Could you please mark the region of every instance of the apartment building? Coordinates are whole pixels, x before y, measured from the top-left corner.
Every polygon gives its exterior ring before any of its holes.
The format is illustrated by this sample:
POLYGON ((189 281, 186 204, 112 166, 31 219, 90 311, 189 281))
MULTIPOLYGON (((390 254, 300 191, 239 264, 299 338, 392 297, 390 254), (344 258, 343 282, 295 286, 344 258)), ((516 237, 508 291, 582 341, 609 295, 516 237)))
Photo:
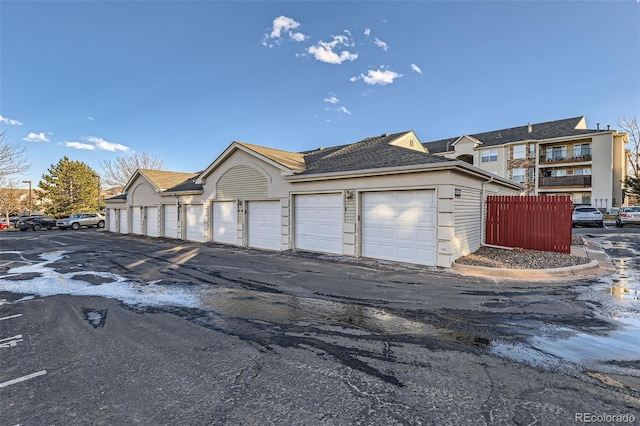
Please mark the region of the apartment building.
POLYGON ((601 128, 599 122, 595 129, 587 128, 585 116, 537 123, 429 142, 422 144, 429 152, 449 158, 462 160, 502 177, 510 179, 524 186, 528 195, 570 195, 575 204, 589 204, 608 211, 625 203, 622 181, 626 178, 628 154, 625 148, 628 138, 626 134, 617 132, 609 127, 601 128))

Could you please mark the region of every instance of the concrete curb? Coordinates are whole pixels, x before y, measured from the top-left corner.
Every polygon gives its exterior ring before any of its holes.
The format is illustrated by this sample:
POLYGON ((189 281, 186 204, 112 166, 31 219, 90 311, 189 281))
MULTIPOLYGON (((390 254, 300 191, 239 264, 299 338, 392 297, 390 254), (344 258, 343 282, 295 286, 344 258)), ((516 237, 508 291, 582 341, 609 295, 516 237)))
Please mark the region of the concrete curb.
POLYGON ((590 259, 589 263, 573 266, 561 268, 537 269, 511 269, 466 265, 453 263, 451 269, 454 272, 462 275, 483 277, 495 279, 506 279, 526 281, 547 281, 560 278, 564 280, 576 280, 604 276, 615 272, 615 268, 611 262, 607 254, 594 242, 581 236, 582 241, 582 245, 576 245, 572 246, 571 254, 590 259))
POLYGON ((458 264, 454 263, 451 270, 465 275, 480 276, 492 278, 501 278, 525 280, 540 280, 560 278, 579 279, 585 278, 585 276, 600 275, 595 273, 601 268, 597 260, 591 260, 589 263, 575 266, 560 268, 538 269, 514 269, 487 267, 458 264))

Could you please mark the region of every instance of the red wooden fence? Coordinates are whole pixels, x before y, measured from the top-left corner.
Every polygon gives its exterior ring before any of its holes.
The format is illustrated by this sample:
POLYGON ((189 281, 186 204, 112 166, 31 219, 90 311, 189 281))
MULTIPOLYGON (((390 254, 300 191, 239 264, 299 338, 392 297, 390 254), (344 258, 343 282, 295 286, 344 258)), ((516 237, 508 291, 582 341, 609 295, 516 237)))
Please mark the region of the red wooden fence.
POLYGON ((572 216, 573 204, 570 196, 488 196, 486 203, 486 243, 500 246, 566 253, 570 253, 572 234, 572 216))

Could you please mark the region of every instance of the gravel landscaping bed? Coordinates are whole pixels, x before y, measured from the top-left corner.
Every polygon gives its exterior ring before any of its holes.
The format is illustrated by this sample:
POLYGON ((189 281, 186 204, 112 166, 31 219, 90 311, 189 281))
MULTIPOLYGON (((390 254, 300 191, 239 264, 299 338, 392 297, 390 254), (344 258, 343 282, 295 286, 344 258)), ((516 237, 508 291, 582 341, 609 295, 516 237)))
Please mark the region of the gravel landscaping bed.
MULTIPOLYGON (((459 264, 489 267, 515 269, 540 269, 568 267, 589 263, 590 259, 583 257, 560 253, 521 249, 515 248, 510 250, 483 246, 475 252, 466 256, 457 259, 455 262, 459 264)), ((573 244, 581 244, 582 240, 578 241, 573 241, 573 244)))

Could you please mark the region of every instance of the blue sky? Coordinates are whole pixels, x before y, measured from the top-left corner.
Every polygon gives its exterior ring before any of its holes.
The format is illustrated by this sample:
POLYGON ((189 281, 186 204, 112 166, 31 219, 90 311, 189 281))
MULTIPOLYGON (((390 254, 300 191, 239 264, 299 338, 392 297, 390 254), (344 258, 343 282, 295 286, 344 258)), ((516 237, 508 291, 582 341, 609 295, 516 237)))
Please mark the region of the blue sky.
POLYGON ((585 114, 589 127, 612 125, 622 116, 640 116, 640 5, 637 0, 590 2, 515 2, 357 1, 353 2, 213 1, 0 1, 0 130, 6 130, 8 141, 24 146, 32 167, 22 178, 38 182, 48 167, 64 156, 85 162, 101 174, 100 161, 142 151, 162 158, 168 170, 189 172, 203 170, 234 140, 294 151, 354 142, 368 136, 414 130, 422 142, 585 114))

